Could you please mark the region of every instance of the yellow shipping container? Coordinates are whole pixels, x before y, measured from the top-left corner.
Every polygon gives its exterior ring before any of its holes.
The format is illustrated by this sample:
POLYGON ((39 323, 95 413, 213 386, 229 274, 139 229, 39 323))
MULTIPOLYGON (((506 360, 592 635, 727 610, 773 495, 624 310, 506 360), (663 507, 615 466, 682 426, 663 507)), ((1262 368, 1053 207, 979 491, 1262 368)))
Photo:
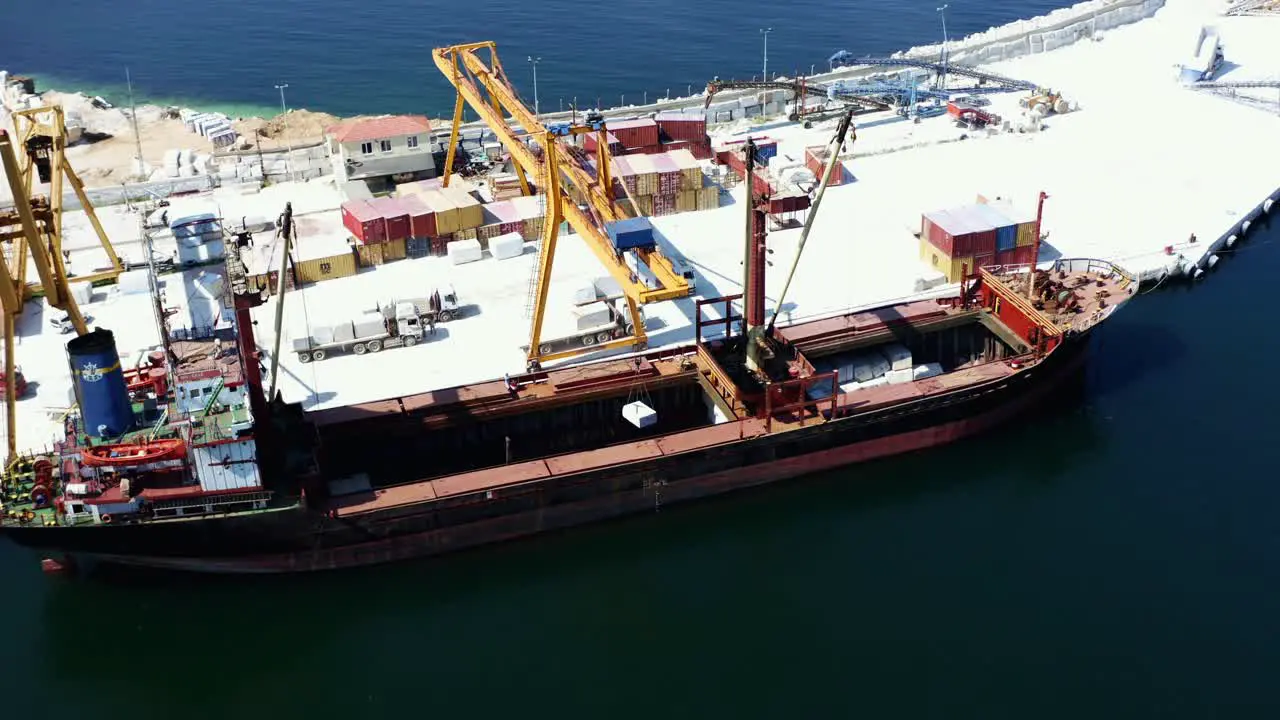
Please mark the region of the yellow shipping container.
POLYGON ((646 196, 658 193, 658 177, 650 157, 643 154, 625 156, 627 165, 635 172, 635 189, 634 194, 646 196))
POLYGON ((635 200, 641 215, 648 216, 652 216, 654 207, 653 198, 651 195, 639 195, 634 197, 635 200))
POLYGON ((420 196, 424 203, 431 209, 435 216, 437 236, 451 235, 460 229, 458 214, 457 208, 450 198, 438 190, 423 191, 420 196))
POLYGON ((383 248, 383 244, 372 244, 370 245, 361 245, 357 246, 357 252, 359 257, 360 265, 366 267, 370 267, 384 264, 383 248))
POLYGON ((482 241, 482 244, 489 239, 498 235, 501 234, 501 224, 491 224, 477 228, 477 238, 482 241))
POLYGON ((406 239, 402 239, 389 241, 383 244, 383 253, 384 261, 392 261, 406 258, 407 254, 406 249, 406 239))
POLYGON ((699 190, 683 190, 678 193, 676 197, 676 212, 684 212, 695 211, 699 209, 699 190))
POLYGON ((453 236, 453 240, 474 240, 478 239, 477 228, 469 228, 467 229, 458 231, 453 236))
POLYGON ((458 219, 458 231, 477 228, 485 222, 481 203, 465 190, 454 185, 441 190, 457 209, 458 219))
POLYGON ((720 205, 720 187, 714 183, 710 183, 702 188, 698 191, 698 210, 709 210, 718 208, 720 205))
POLYGON ((952 258, 928 242, 927 238, 923 238, 919 241, 920 259, 928 266, 943 273, 948 282, 959 282, 966 267, 971 275, 975 271, 974 258, 970 256, 952 258))
POLYGON ((668 153, 668 157, 675 163, 682 173, 682 186, 687 189, 698 189, 702 187, 703 177, 701 166, 688 148, 681 148, 668 153))
POLYGON ((544 228, 544 218, 540 216, 536 217, 527 218, 523 221, 522 234, 525 240, 535 240, 539 238, 544 228))
POLYGON ((1029 247, 1036 244, 1036 222, 1024 222, 1017 225, 1017 231, 1016 246, 1021 247, 1029 247))
POLYGON ((357 268, 355 255, 349 248, 347 252, 329 257, 308 259, 299 261, 296 266, 295 272, 300 283, 312 283, 335 278, 348 277, 356 274, 357 268))

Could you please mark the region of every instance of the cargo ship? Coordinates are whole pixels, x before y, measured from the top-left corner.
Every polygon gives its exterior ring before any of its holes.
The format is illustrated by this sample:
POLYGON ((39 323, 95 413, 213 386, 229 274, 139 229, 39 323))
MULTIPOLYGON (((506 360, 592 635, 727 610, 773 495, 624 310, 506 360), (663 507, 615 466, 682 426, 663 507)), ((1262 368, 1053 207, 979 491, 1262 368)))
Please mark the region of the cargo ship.
MULTIPOLYGON (((762 283, 748 288, 750 294, 698 300, 694 343, 366 404, 312 411, 268 397, 250 312, 265 296, 235 282, 233 322, 200 336, 172 340, 132 368, 122 368, 112 334, 99 328, 67 344, 79 411, 66 417, 63 440, 48 454, 23 457, 5 477, 0 533, 44 555, 47 570, 79 558, 176 570, 230 573, 273 573, 332 569, 431 555, 660 508, 667 505, 951 442, 991 428, 1041 404, 1083 365, 1092 333, 1136 292, 1137 280, 1111 262, 1063 258, 1047 269, 1019 267, 982 268, 967 273, 952 297, 887 305, 759 332, 765 307, 762 283)), ((237 278, 237 253, 228 254, 227 277, 237 278)))

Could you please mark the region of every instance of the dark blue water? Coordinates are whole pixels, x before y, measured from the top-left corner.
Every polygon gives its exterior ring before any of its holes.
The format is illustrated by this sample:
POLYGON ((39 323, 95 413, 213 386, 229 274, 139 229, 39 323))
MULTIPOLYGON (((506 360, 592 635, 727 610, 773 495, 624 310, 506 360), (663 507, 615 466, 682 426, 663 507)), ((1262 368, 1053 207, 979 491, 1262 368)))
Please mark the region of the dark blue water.
MULTIPOLYGON (((508 71, 531 102, 533 78, 527 56, 538 56, 539 101, 543 110, 558 109, 560 101, 637 102, 702 86, 714 76, 745 77, 762 72, 761 28, 768 27, 770 73, 821 67, 832 52, 843 48, 859 54, 885 54, 942 39, 937 0, 798 0, 782 3, 753 0, 620 0, 596 5, 565 0, 426 3, 409 0, 273 0, 267 3, 238 0, 116 0, 112 2, 15 0, 6 4, 0 33, 0 67, 46 79, 46 86, 124 98, 125 67, 129 66, 141 100, 227 109, 237 113, 270 112, 280 104, 275 85, 288 82, 287 104, 344 115, 374 112, 426 112, 438 117, 452 111, 452 91, 429 58, 432 47, 483 40, 495 40, 508 71)), ((1065 0, 958 0, 947 9, 947 30, 953 38, 1071 4, 1065 0)))

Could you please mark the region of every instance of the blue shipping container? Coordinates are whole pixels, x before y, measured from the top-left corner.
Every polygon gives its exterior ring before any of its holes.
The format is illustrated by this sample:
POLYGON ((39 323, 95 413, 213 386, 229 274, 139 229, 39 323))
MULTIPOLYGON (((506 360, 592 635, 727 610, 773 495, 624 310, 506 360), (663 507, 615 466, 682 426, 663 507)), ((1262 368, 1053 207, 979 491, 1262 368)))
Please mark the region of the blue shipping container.
POLYGON ((79 405, 85 433, 93 437, 106 438, 119 436, 135 426, 135 417, 112 332, 96 327, 92 332, 72 339, 67 345, 68 353, 77 401, 79 405))
POLYGON ((645 248, 654 246, 653 229, 648 219, 644 217, 638 217, 607 223, 607 233, 616 250, 624 250, 636 248, 645 248))
POLYGON ((1017 229, 1016 225, 1005 226, 997 227, 996 236, 996 247, 998 252, 1002 252, 1015 249, 1016 245, 1017 229))
POLYGON ((1002 252, 1016 248, 1017 224, 996 209, 984 203, 978 203, 972 206, 974 213, 985 220, 996 229, 996 252, 1002 252))

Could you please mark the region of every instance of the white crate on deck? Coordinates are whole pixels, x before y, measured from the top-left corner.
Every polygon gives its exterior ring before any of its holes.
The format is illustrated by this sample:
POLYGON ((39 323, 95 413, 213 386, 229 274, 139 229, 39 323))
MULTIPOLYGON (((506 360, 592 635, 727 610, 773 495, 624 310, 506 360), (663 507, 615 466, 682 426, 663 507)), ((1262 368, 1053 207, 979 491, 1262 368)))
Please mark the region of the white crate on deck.
POLYGON ((879 348, 880 352, 888 362, 891 370, 898 371, 905 370, 909 371, 913 368, 912 357, 910 350, 903 345, 898 343, 892 343, 879 348))
POLYGON ((636 401, 624 405, 622 409, 622 414, 625 419, 637 427, 642 429, 650 427, 657 423, 657 412, 642 402, 636 401))
POLYGON ((450 242, 447 247, 447 253, 450 260, 453 265, 458 265, 477 261, 481 259, 483 255, 483 251, 479 242, 477 239, 469 239, 450 242))

